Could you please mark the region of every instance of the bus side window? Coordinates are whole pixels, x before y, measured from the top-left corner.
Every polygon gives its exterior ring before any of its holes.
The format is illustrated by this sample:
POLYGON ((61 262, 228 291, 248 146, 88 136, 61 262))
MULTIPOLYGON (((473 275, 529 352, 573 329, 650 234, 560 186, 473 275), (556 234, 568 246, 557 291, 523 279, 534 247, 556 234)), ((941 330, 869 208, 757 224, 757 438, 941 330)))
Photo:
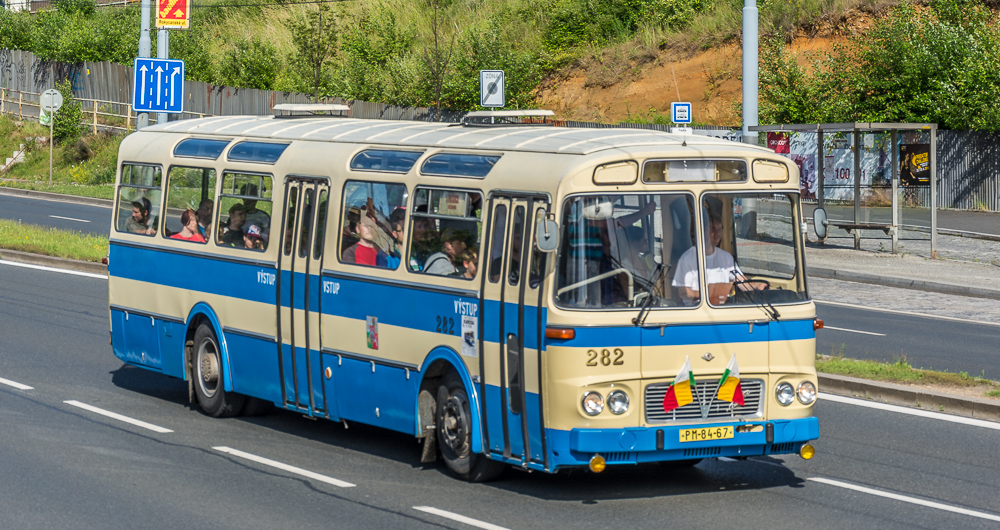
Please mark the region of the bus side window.
POLYGON ((476 277, 478 265, 478 250, 480 243, 480 236, 482 196, 478 192, 444 189, 418 188, 415 195, 410 245, 409 263, 411 271, 432 275, 457 277, 470 280, 476 277))
POLYGON ((363 181, 348 181, 344 188, 344 201, 342 214, 340 258, 343 263, 392 269, 396 269, 401 261, 401 233, 395 229, 401 221, 395 212, 406 207, 406 185, 363 181))
POLYGON ((162 173, 159 166, 152 166, 125 164, 122 168, 121 185, 118 192, 118 198, 116 220, 116 231, 151 236, 157 232, 162 195, 162 173))
POLYGON ((178 239, 205 244, 213 232, 213 216, 216 188, 216 173, 214 169, 176 166, 170 169, 167 180, 167 192, 164 228, 162 232, 164 238, 178 239), (184 224, 183 220, 189 220, 188 225, 184 224), (194 214, 185 213, 192 210, 194 214))
POLYGON ((233 173, 225 172, 223 176, 222 190, 219 197, 218 225, 215 238, 218 246, 261 251, 266 250, 269 241, 272 204, 270 191, 272 178, 267 175, 233 173))
POLYGON ((506 205, 500 205, 496 208, 492 228, 492 232, 490 249, 489 270, 489 279, 491 283, 497 283, 502 275, 502 267, 503 245, 505 238, 505 232, 507 224, 506 215, 507 210, 506 205))

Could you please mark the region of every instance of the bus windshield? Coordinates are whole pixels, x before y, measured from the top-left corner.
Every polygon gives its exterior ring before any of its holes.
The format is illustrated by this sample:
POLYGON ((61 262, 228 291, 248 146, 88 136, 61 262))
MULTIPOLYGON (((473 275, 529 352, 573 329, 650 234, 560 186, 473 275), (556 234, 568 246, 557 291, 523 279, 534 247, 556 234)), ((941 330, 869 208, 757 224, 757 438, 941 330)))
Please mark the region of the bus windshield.
POLYGON ((798 269, 792 195, 715 193, 702 195, 697 208, 692 193, 678 193, 575 196, 567 199, 563 208, 562 237, 557 273, 556 301, 562 306, 575 309, 646 308, 682 308, 700 305, 707 289, 710 305, 729 307, 806 301, 804 279, 798 269), (703 253, 697 252, 696 238, 701 238, 703 253))

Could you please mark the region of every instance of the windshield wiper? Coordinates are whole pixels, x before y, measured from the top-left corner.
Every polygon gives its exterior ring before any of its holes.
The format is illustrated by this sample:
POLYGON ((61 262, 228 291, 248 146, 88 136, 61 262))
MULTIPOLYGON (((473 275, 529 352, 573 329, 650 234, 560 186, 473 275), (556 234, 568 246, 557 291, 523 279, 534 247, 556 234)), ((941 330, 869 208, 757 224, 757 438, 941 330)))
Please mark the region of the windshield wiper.
POLYGON ((636 317, 632 319, 632 323, 638 327, 642 326, 648 314, 654 298, 659 299, 659 296, 654 293, 655 288, 665 270, 669 269, 669 265, 665 268, 661 262, 654 271, 653 277, 651 282, 648 286, 647 291, 648 295, 636 317))
POLYGON ((752 292, 749 296, 753 303, 758 307, 772 320, 779 321, 780 315, 777 310, 767 298, 758 298, 760 295, 759 290, 754 287, 752 281, 748 279, 741 280, 736 277, 737 273, 733 270, 734 281, 734 285, 747 287, 739 290, 752 292))

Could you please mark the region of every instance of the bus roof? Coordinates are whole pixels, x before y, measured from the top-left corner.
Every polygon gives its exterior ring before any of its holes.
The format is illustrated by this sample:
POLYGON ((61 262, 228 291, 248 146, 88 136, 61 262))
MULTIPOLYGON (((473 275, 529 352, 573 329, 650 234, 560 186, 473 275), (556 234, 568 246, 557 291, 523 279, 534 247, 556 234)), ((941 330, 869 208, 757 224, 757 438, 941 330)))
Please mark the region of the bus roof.
POLYGON ((616 128, 577 128, 526 126, 470 126, 429 122, 359 119, 330 117, 285 119, 276 119, 272 116, 226 116, 175 121, 148 127, 143 131, 176 133, 202 136, 243 137, 277 140, 297 140, 409 147, 467 149, 586 155, 606 150, 652 146, 681 145, 771 151, 765 148, 699 135, 682 135, 653 130, 616 128))

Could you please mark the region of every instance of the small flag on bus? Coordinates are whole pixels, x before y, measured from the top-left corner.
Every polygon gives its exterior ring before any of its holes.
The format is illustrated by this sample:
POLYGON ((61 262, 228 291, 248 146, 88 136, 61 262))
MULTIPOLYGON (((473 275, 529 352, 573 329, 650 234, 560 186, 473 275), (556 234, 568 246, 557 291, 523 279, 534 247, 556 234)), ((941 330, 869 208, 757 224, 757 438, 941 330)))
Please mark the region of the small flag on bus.
POLYGON ((696 384, 693 375, 688 357, 686 357, 685 362, 681 370, 675 378, 671 386, 669 387, 663 400, 663 408, 666 413, 677 408, 685 406, 693 401, 692 392, 696 384))
POLYGON ((740 381, 740 375, 735 354, 734 354, 720 380, 717 395, 717 399, 734 403, 742 406, 745 404, 744 397, 740 381))

